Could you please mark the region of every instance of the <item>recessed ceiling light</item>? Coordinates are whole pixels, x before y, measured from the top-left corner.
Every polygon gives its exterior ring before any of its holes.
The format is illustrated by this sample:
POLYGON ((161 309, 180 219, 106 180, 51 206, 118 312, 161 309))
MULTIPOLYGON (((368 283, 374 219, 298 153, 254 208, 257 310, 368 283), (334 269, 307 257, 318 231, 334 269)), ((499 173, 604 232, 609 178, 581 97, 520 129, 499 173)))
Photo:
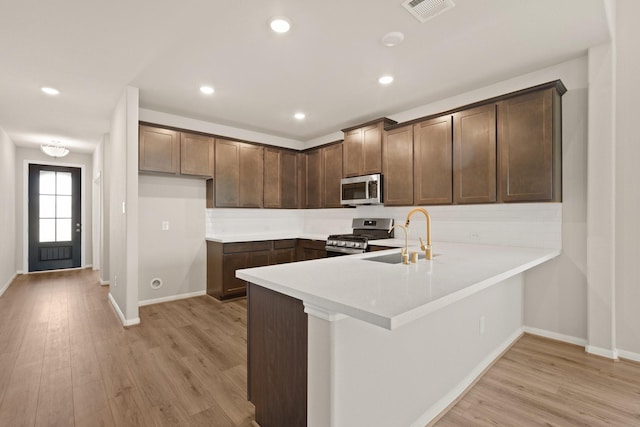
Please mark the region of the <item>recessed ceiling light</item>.
POLYGON ((395 46, 401 43, 404 39, 404 34, 401 32, 389 32, 383 36, 381 40, 382 44, 386 46, 391 47, 395 46))
POLYGON ((210 95, 214 93, 215 91, 213 87, 209 86, 201 86, 200 89, 201 93, 208 95, 210 95))
POLYGON ((298 112, 294 114, 294 116, 297 120, 301 120, 305 119, 306 116, 305 113, 301 112, 298 112))
POLYGON ((378 80, 379 83, 383 85, 387 85, 393 82, 394 78, 392 76, 388 75, 383 75, 385 76, 381 76, 378 80))
POLYGON ((42 92, 43 92, 50 95, 57 95, 60 93, 59 90, 56 89, 51 87, 43 87, 41 88, 42 92))
POLYGON ((274 32, 279 33, 285 33, 289 31, 291 27, 291 22, 288 18, 284 17, 275 17, 270 20, 270 27, 274 32))

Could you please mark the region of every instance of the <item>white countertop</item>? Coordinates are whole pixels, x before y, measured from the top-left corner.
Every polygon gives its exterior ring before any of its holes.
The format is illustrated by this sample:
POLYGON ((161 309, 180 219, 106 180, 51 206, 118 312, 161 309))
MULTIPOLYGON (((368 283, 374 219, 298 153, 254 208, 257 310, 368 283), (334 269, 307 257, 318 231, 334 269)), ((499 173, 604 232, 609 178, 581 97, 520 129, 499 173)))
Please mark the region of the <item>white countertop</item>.
MULTIPOLYGON (((546 249, 448 243, 433 243, 435 258, 431 262, 421 258, 415 265, 391 264, 365 260, 383 255, 396 253, 399 260, 400 250, 396 249, 255 268, 236 270, 236 276, 247 281, 302 300, 305 304, 332 313, 346 315, 388 329, 396 328, 560 255, 559 249, 546 249)), ((409 250, 420 250, 414 246, 409 250)), ((388 246, 393 242, 385 240, 388 246)))
POLYGON ((267 233, 236 234, 214 235, 204 237, 208 241, 212 241, 222 243, 249 242, 257 241, 274 240, 294 239, 325 240, 326 242, 328 235, 307 233, 287 232, 271 232, 267 233))

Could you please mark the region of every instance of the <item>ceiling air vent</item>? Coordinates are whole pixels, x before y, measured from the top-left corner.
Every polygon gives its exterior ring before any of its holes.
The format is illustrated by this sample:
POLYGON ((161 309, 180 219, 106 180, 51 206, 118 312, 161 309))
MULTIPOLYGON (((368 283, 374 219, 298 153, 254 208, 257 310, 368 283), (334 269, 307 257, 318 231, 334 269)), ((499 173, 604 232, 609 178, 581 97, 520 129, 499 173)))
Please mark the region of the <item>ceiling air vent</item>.
POLYGON ((452 0, 407 0, 401 4, 405 8, 415 17, 421 22, 423 23, 448 10, 454 7, 454 4, 452 0))

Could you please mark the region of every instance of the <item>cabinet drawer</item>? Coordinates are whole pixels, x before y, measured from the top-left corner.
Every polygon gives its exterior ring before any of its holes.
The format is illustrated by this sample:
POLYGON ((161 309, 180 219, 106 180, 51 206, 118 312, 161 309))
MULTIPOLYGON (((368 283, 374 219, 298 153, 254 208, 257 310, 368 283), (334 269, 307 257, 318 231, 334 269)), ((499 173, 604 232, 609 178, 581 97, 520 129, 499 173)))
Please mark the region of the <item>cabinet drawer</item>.
POLYGON ((274 249, 282 249, 295 248, 296 244, 296 239, 285 239, 283 240, 277 240, 273 242, 274 246, 274 249))
POLYGON ((224 248, 223 250, 225 254, 232 253, 248 252, 259 251, 268 251, 272 249, 273 243, 272 241, 260 241, 256 242, 248 242, 226 243, 224 244, 224 248))

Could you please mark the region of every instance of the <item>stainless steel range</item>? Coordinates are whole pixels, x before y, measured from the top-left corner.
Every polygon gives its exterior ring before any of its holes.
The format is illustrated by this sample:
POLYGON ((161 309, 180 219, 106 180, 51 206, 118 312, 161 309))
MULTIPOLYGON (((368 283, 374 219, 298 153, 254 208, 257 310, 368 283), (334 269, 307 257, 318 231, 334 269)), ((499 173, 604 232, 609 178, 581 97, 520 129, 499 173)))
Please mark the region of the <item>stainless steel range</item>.
POLYGON ((393 237, 393 233, 388 232, 389 228, 394 224, 393 218, 354 218, 352 221, 353 234, 330 235, 327 240, 325 249, 328 257, 361 253, 366 252, 369 246, 369 240, 373 240, 389 238, 393 237))

